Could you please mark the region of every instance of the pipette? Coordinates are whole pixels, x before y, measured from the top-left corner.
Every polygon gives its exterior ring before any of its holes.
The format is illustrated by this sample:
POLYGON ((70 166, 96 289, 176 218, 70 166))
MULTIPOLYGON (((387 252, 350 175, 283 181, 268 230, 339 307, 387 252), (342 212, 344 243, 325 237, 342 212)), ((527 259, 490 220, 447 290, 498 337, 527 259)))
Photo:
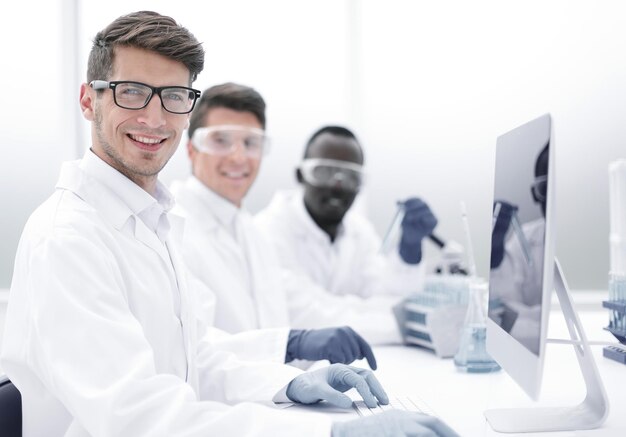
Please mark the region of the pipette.
POLYGON ((460 204, 463 224, 467 242, 469 267, 471 277, 476 277, 476 267, 475 263, 473 247, 471 237, 467 215, 466 207, 464 201, 461 201, 460 204))
MULTIPOLYGON (((519 241, 522 252, 526 261, 529 266, 533 266, 533 261, 530 254, 530 249, 529 244, 525 236, 517 214, 517 210, 516 209, 511 212, 511 225, 514 233, 519 241)), ((502 207, 502 201, 496 201, 494 205, 493 215, 492 220, 492 234, 494 229, 502 207)))

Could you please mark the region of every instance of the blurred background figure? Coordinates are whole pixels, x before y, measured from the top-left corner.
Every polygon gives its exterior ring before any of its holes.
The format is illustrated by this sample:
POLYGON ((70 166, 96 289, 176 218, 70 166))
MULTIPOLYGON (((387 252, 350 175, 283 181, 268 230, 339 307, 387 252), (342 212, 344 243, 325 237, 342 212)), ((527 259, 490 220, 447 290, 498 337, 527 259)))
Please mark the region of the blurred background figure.
POLYGON ((518 206, 503 200, 494 202, 494 219, 490 281, 490 288, 503 305, 501 320, 502 327, 532 350, 538 352, 538 338, 542 292, 543 254, 545 227, 549 143, 538 154, 534 169, 534 181, 529 190, 534 202, 538 205, 541 211, 540 217, 520 225, 518 217, 518 206))
POLYGON ((381 240, 370 221, 352 207, 365 180, 363 148, 354 133, 342 126, 325 126, 315 132, 307 142, 302 161, 296 170, 296 177, 301 186, 301 190, 277 192, 269 205, 255 216, 256 221, 271 237, 283 266, 306 276, 331 293, 338 295, 354 295, 366 298, 378 295, 403 295, 420 290, 423 284, 422 241, 436 226, 437 220, 427 204, 418 198, 406 200, 399 249, 381 255, 381 240))

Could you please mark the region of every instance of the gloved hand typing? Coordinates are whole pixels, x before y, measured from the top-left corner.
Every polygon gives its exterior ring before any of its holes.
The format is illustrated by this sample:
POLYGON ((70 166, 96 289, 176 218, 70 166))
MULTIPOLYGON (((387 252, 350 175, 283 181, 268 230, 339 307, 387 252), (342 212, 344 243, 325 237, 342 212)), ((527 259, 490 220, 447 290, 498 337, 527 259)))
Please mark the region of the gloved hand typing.
POLYGON ((422 255, 422 239, 426 236, 432 233, 437 224, 437 220, 427 204, 418 198, 410 198, 403 202, 405 213, 401 223, 402 233, 399 250, 401 258, 408 264, 417 264, 421 261, 422 255))
POLYGON ((491 260, 490 264, 491 268, 498 268, 504 258, 505 246, 505 238, 513 217, 519 207, 503 201, 498 201, 494 203, 494 211, 499 203, 499 208, 492 233, 492 241, 491 260))
POLYGON ((331 437, 400 437, 404 436, 419 437, 459 437, 459 435, 447 425, 443 422, 436 418, 422 413, 397 410, 391 410, 375 415, 344 422, 337 422, 332 425, 331 437))
POLYGON ((299 375, 289 383, 286 393, 287 397, 293 401, 304 404, 310 404, 325 400, 334 405, 344 408, 349 408, 352 404, 352 400, 342 392, 355 387, 368 407, 374 407, 379 403, 385 405, 389 403, 388 397, 381 385, 374 375, 372 371, 340 364, 334 364, 327 367, 299 375))
POLYGON ((348 364, 358 359, 366 358, 370 367, 375 370, 377 366, 372 349, 366 341, 349 326, 329 328, 310 330, 291 330, 289 334, 285 362, 295 359, 320 360, 325 359, 329 360, 331 364, 336 363, 348 364))

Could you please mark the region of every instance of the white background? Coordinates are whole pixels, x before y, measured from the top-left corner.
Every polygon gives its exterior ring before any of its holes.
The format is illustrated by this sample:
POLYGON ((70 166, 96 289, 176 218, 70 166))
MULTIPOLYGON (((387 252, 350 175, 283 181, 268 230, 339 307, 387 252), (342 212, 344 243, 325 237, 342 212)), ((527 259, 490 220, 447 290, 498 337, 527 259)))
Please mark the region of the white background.
MULTIPOLYGON (((0 30, 3 57, 0 144, 1 211, 0 288, 8 288, 19 234, 30 212, 51 193, 62 161, 80 157, 89 143, 89 127, 78 112, 78 88, 85 75, 86 59, 93 36, 117 16, 143 8, 170 15, 190 29, 203 44, 207 53, 205 69, 194 86, 199 89, 230 80, 255 87, 268 102, 268 130, 274 142, 246 205, 255 212, 267 203, 276 189, 294 187, 293 170, 311 133, 323 124, 343 124, 353 129, 365 147, 368 184, 365 193, 367 212, 382 235, 392 216, 395 200, 414 195, 425 198, 439 218, 438 234, 465 244, 459 202, 466 202, 479 271, 484 277, 487 270, 495 140, 498 135, 544 113, 552 113, 556 135, 557 208, 557 253, 571 288, 606 289, 608 266, 608 162, 626 156, 626 45, 625 6, 619 1, 374 1, 340 0, 292 1, 286 0, 174 1, 111 0, 104 2, 50 0, 12 3, 0 30)), ((162 175, 165 183, 188 174, 186 158, 182 147, 162 175)))

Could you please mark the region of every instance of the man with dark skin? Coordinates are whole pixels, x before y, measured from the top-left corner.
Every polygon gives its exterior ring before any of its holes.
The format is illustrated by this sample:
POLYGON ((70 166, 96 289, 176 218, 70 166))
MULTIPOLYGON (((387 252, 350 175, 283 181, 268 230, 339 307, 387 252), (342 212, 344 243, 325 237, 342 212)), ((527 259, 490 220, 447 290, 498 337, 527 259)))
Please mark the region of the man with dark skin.
POLYGON ((364 177, 364 154, 359 140, 349 129, 339 126, 326 126, 313 133, 306 146, 303 159, 296 171, 296 177, 302 188, 300 193, 277 193, 269 206, 257 215, 257 222, 269 232, 275 243, 282 262, 288 268, 305 274, 332 293, 357 295, 365 298, 375 295, 403 295, 421 288, 424 272, 421 247, 423 238, 431 233, 438 222, 429 208, 421 199, 413 198, 403 203, 405 213, 402 222, 402 233, 398 250, 386 256, 380 254, 381 241, 372 224, 362 215, 351 209, 361 188, 364 177))
MULTIPOLYGON (((318 226, 329 236, 330 240, 334 242, 343 218, 352 205, 358 193, 357 187, 349 184, 340 178, 336 179, 332 185, 320 187, 308 184, 299 167, 296 171, 297 180, 304 186, 304 204, 307 211, 318 226)), ((305 154, 305 159, 325 159, 352 163, 362 167, 364 159, 362 150, 356 138, 346 129, 339 127, 329 127, 329 128, 312 137, 305 154)))

